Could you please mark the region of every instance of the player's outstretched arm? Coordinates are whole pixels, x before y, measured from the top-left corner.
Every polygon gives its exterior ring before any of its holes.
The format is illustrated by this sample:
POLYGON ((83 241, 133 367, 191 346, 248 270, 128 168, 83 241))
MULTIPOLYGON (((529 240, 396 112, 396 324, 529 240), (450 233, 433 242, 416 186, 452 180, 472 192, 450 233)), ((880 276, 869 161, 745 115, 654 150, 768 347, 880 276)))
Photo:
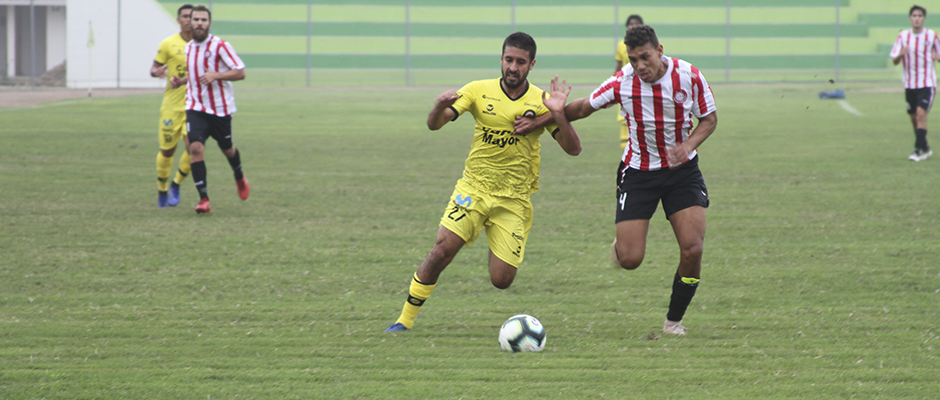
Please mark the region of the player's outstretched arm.
POLYGON ((566 116, 565 105, 572 86, 566 84, 566 79, 559 84, 557 75, 551 81, 550 95, 547 99, 544 90, 542 93, 542 100, 545 106, 550 110, 552 117, 557 125, 559 130, 555 137, 556 140, 566 153, 574 156, 579 155, 582 149, 579 135, 566 116))
POLYGON ((553 122, 553 118, 551 113, 547 113, 534 117, 516 116, 514 123, 514 128, 513 135, 524 136, 535 131, 537 129, 542 128, 548 124, 553 122))
POLYGON ((684 141, 675 147, 667 148, 667 155, 669 163, 672 168, 677 168, 683 163, 688 160, 688 154, 695 150, 715 131, 717 124, 717 112, 713 112, 698 119, 698 123, 691 133, 688 139, 684 141))
POLYGON ((565 113, 567 120, 571 122, 588 117, 596 111, 591 105, 588 97, 584 97, 575 100, 565 106, 565 113))
POLYGON ((427 120, 427 125, 430 130, 438 130, 456 117, 455 112, 450 108, 461 96, 456 94, 457 90, 449 90, 440 94, 435 100, 435 105, 429 113, 427 120))

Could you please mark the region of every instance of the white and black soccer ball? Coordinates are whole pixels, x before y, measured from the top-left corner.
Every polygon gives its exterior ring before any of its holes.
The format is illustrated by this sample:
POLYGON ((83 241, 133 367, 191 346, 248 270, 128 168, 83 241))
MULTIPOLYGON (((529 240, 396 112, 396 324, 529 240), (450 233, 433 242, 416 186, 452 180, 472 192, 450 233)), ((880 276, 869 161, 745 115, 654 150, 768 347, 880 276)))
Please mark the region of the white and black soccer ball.
POLYGON ((501 350, 516 352, 536 352, 541 351, 545 348, 546 340, 546 333, 544 328, 538 319, 529 315, 521 314, 509 318, 502 326, 499 333, 499 342, 501 350))

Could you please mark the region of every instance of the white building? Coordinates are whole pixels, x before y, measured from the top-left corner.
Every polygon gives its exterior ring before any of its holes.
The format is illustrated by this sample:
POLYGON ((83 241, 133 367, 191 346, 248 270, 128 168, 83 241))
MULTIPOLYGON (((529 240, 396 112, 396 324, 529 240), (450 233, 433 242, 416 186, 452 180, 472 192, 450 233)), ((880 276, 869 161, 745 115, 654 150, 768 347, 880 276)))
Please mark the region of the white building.
POLYGON ((174 17, 154 0, 0 0, 0 82, 37 76, 66 62, 66 85, 71 88, 86 88, 90 86, 97 88, 162 88, 165 82, 149 76, 149 69, 159 44, 163 39, 180 30, 174 17), (93 46, 89 47, 89 36, 93 34, 93 46))
POLYGON ((33 73, 33 62, 36 66, 35 72, 37 76, 66 61, 66 0, 20 0, 16 1, 0 0, 0 80, 18 77, 30 77, 33 73), (30 25, 31 20, 35 21, 35 26, 30 25))

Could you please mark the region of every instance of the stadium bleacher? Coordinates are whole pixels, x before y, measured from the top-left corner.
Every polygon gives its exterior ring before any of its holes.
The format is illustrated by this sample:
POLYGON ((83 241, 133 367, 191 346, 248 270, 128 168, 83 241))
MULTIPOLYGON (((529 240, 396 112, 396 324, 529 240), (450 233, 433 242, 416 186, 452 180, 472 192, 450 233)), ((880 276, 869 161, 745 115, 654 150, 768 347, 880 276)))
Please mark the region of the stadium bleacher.
MULTIPOLYGON (((308 30, 311 35, 309 65, 316 73, 315 84, 447 84, 446 71, 484 70, 491 75, 495 64, 494 55, 504 37, 514 30, 531 33, 539 43, 538 71, 560 71, 592 82, 612 69, 614 48, 624 33, 623 19, 636 12, 658 31, 667 54, 688 60, 712 75, 724 76, 730 61, 729 80, 799 80, 798 76, 834 71, 836 59, 835 31, 836 13, 835 0, 732 0, 729 14, 728 0, 671 0, 668 7, 655 0, 624 1, 568 0, 474 1, 472 7, 457 1, 411 0, 398 0, 312 1, 300 0, 213 0, 213 32, 232 43, 249 67, 268 71, 257 76, 267 85, 299 85, 308 65, 308 30), (730 41, 726 38, 726 21, 730 13, 730 41), (730 57, 725 56, 730 44, 730 57)), ((855 79, 893 79, 897 74, 886 56, 898 31, 909 26, 906 14, 909 4, 895 0, 839 0, 839 73, 855 79)), ((940 28, 940 19, 927 17, 927 27, 940 28)), ((172 13, 182 3, 160 1, 172 13)))

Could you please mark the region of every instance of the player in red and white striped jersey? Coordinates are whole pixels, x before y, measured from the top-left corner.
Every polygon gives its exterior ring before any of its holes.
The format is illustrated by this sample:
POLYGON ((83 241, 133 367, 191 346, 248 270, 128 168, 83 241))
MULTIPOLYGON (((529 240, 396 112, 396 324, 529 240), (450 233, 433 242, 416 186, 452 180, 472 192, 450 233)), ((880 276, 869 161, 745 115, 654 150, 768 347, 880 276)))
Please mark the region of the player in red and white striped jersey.
POLYGON ((638 267, 644 259, 649 222, 660 201, 674 231, 680 248, 680 261, 673 281, 671 301, 662 332, 669 334, 686 334, 686 329, 680 322, 697 289, 701 273, 701 261, 706 223, 706 209, 709 203, 706 186, 698 166, 697 147, 715 131, 717 123, 716 105, 712 92, 701 72, 686 61, 663 56, 663 49, 652 26, 639 26, 628 30, 625 39, 629 64, 599 86, 590 96, 573 101, 566 106, 566 116, 572 121, 589 116, 598 109, 618 105, 630 128, 630 144, 624 151, 618 171, 618 205, 616 215, 616 239, 613 244, 613 256, 617 264, 629 271, 638 267))
POLYGON ((185 46, 187 76, 182 78, 174 77, 170 83, 176 87, 186 84, 186 105, 188 137, 190 142, 191 170, 200 198, 199 203, 196 208, 196 213, 210 213, 206 178, 207 172, 204 160, 204 146, 207 138, 212 137, 217 143, 233 169, 239 195, 244 201, 249 196, 250 188, 242 170, 239 150, 234 145, 232 139, 231 116, 236 110, 233 87, 230 82, 245 79, 245 66, 230 44, 209 33, 211 26, 211 12, 203 6, 197 6, 192 10, 191 21, 193 39, 185 46))
POLYGON ((940 59, 940 37, 932 30, 924 28, 926 11, 923 7, 915 5, 909 10, 909 19, 911 23, 911 29, 902 31, 899 35, 891 51, 890 56, 895 66, 902 62, 903 79, 907 107, 915 132, 915 149, 908 158, 913 161, 921 161, 932 155, 927 139, 927 117, 934 98, 936 83, 936 71, 934 63, 940 59))
POLYGON ((222 117, 233 114, 236 110, 234 92, 231 81, 239 79, 224 79, 225 73, 231 71, 235 72, 238 77, 237 71, 244 71, 245 65, 229 43, 214 35, 208 34, 202 42, 190 41, 185 48, 186 54, 186 64, 189 74, 186 101, 186 109, 197 111, 222 117))

